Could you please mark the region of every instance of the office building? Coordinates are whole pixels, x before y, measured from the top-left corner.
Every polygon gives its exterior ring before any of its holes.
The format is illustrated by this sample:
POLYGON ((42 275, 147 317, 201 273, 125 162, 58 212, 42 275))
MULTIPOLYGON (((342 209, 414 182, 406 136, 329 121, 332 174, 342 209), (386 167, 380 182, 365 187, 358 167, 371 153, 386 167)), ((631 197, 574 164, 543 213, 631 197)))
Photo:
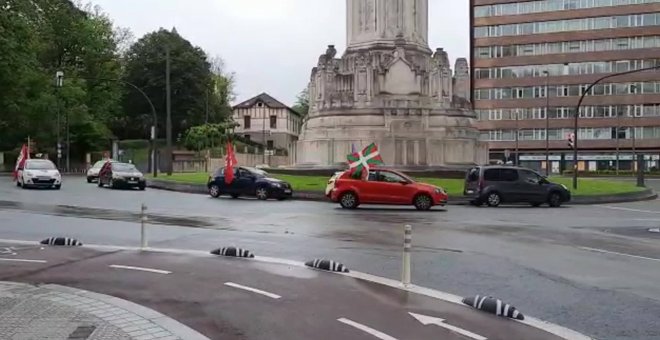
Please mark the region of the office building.
MULTIPOLYGON (((599 78, 612 74, 660 66, 660 0, 548 0, 526 1, 498 0, 471 0, 471 54, 472 101, 479 120, 481 138, 489 142, 491 161, 516 161, 516 149, 519 164, 546 171, 546 146, 549 150, 549 169, 551 173, 558 173, 573 166, 573 155, 567 141, 573 130, 576 106, 583 91, 599 78)), ((604 170, 631 170, 634 165, 632 160, 635 155, 644 154, 647 168, 658 167, 660 152, 660 69, 619 75, 604 80, 589 91, 579 110, 578 151, 578 169, 587 171, 604 170)))

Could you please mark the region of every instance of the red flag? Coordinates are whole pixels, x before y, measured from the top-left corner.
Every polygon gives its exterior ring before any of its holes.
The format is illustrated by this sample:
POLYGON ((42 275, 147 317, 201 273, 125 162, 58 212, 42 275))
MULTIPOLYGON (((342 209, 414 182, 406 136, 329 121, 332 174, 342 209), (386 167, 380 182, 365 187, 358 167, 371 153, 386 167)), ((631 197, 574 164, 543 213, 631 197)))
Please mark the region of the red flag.
POLYGON ((227 153, 225 163, 224 178, 226 184, 231 184, 234 179, 234 167, 237 163, 233 148, 231 141, 227 142, 227 153))
POLYGON ((24 144, 22 147, 17 159, 15 167, 14 172, 13 171, 14 180, 17 180, 18 176, 18 170, 19 168, 23 168, 26 160, 29 159, 29 152, 28 147, 24 144))

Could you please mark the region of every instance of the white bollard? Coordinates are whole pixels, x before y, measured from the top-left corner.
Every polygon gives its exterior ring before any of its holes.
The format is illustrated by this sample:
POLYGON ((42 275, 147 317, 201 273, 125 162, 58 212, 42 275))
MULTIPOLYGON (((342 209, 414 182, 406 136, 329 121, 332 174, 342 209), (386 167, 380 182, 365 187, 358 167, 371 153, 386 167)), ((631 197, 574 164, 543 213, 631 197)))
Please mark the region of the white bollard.
POLYGON ((401 280, 403 285, 410 285, 411 281, 411 258, 410 254, 411 250, 412 232, 412 225, 405 225, 404 230, 404 242, 403 253, 402 274, 402 278, 401 280))
POLYGON ((142 202, 141 209, 141 213, 140 217, 141 221, 141 249, 144 250, 148 247, 148 244, 146 230, 146 223, 147 219, 146 212, 147 208, 145 204, 143 203, 142 202))

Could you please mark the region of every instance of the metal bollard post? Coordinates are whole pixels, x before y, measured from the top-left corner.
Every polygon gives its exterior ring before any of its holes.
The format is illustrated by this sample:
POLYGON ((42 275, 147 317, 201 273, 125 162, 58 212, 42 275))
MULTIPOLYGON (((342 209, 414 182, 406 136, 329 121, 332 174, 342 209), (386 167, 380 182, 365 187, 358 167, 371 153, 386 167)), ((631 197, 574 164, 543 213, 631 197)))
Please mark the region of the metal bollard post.
POLYGON ((144 250, 148 247, 148 244, 146 230, 146 223, 147 219, 146 212, 147 208, 145 204, 143 203, 142 202, 141 209, 141 213, 140 217, 141 221, 141 249, 144 250))
POLYGON ((404 243, 403 252, 402 275, 402 281, 401 279, 403 285, 409 285, 411 282, 411 256, 410 258, 412 235, 412 225, 405 225, 404 230, 404 243))

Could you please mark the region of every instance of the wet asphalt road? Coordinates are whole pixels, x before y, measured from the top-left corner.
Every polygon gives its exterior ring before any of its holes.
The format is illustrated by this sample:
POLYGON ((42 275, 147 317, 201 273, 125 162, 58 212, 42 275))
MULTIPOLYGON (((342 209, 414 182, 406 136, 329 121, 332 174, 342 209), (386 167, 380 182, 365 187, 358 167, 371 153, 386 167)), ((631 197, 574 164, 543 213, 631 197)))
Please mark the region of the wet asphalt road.
POLYGON ((112 295, 144 305, 172 317, 212 339, 301 339, 376 339, 363 331, 339 320, 350 320, 398 339, 422 340, 429 339, 464 340, 469 339, 452 330, 433 324, 425 326, 411 316, 410 312, 443 319, 442 326, 454 327, 493 340, 558 340, 558 337, 518 322, 477 311, 471 308, 348 277, 290 265, 260 262, 253 260, 229 259, 207 255, 162 253, 78 248, 46 247, 5 244, 0 243, 0 250, 9 249, 13 254, 0 254, 0 260, 22 259, 47 261, 46 263, 4 262, 0 269, 0 281, 17 281, 29 283, 55 283, 112 295))
MULTIPOLYGON (((394 279, 399 278, 404 224, 413 225, 413 283, 463 296, 490 294, 510 302, 526 313, 582 332, 600 339, 659 339, 660 333, 660 235, 648 232, 649 228, 660 227, 660 201, 597 206, 577 206, 558 209, 519 207, 505 207, 497 209, 455 206, 422 214, 409 207, 391 208, 365 207, 356 211, 345 211, 332 204, 313 202, 236 200, 151 190, 145 192, 102 190, 80 178, 67 178, 61 191, 22 190, 13 186, 8 178, 0 178, 0 236, 6 239, 35 240, 57 235, 74 236, 86 243, 138 246, 140 231, 136 218, 142 201, 148 206, 152 223, 149 227, 150 244, 159 247, 207 250, 226 245, 236 245, 247 248, 260 255, 302 260, 324 257, 340 261, 357 270, 394 279)), ((658 181, 648 181, 651 186, 660 186, 658 181)))

